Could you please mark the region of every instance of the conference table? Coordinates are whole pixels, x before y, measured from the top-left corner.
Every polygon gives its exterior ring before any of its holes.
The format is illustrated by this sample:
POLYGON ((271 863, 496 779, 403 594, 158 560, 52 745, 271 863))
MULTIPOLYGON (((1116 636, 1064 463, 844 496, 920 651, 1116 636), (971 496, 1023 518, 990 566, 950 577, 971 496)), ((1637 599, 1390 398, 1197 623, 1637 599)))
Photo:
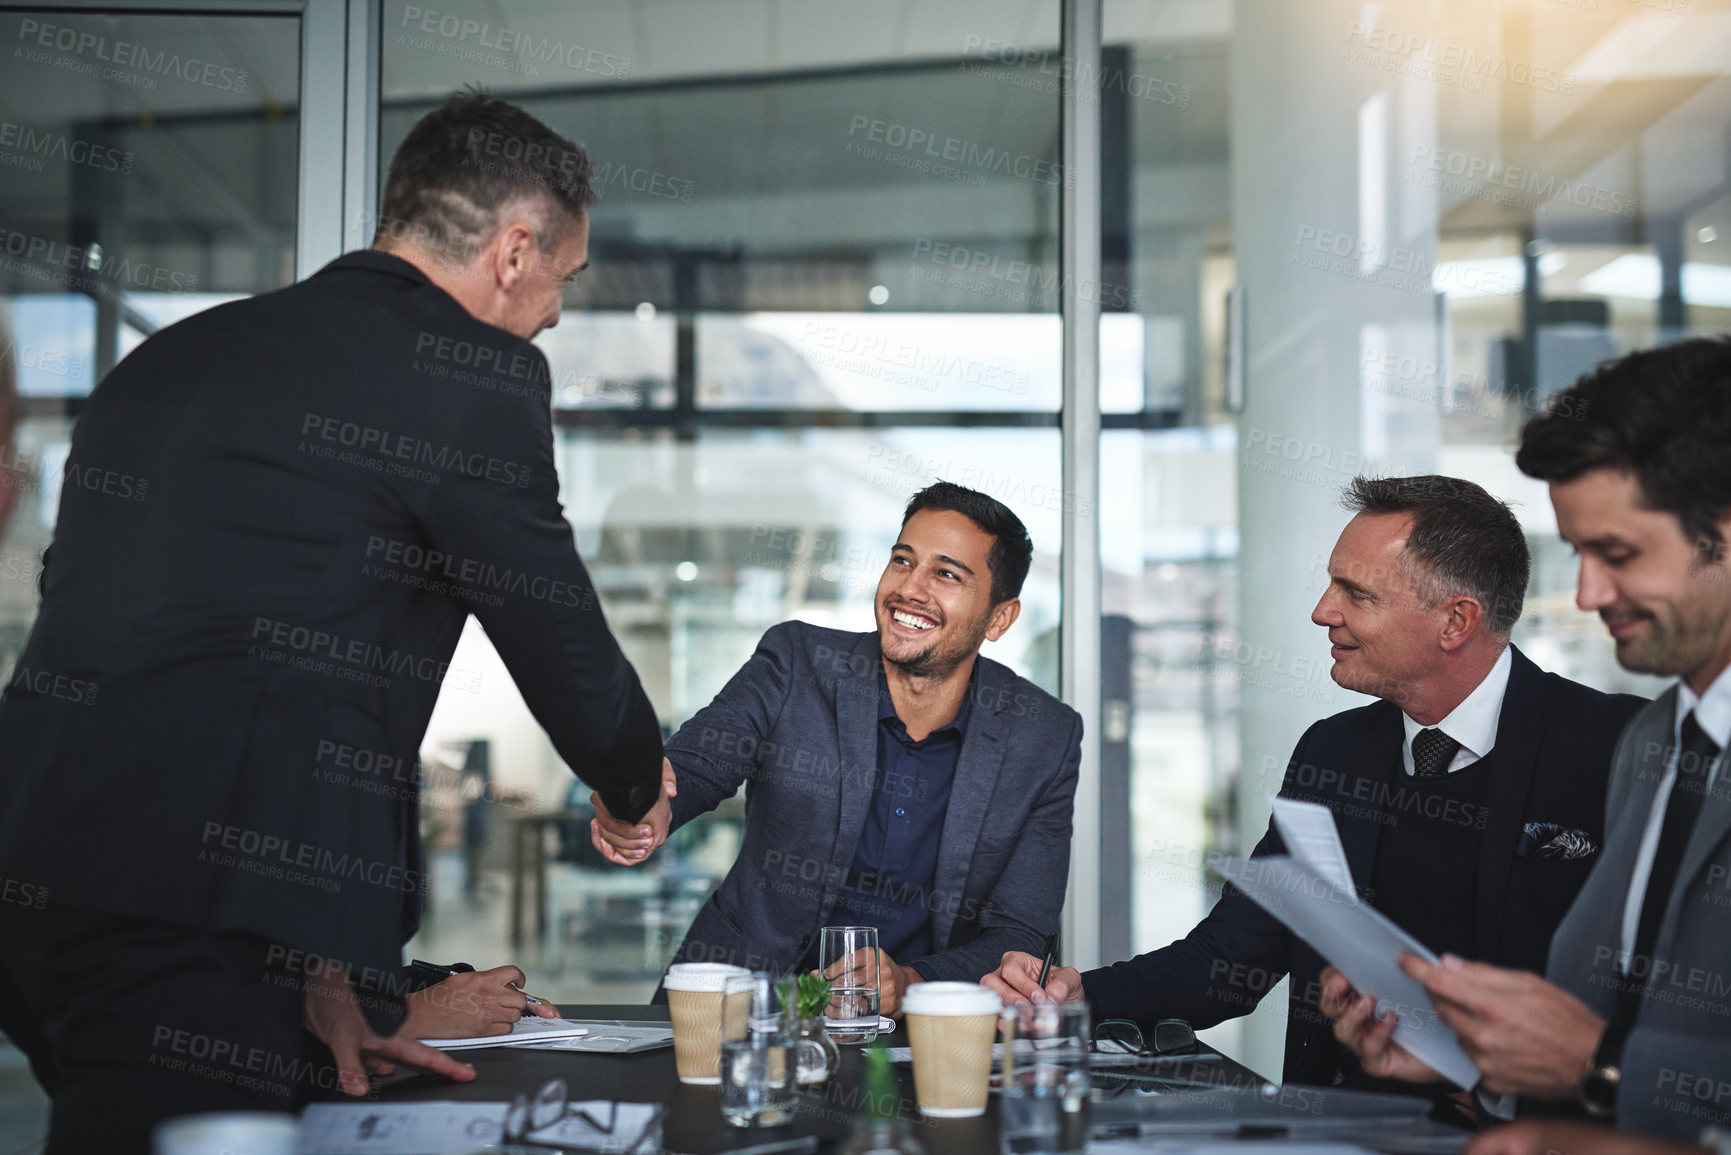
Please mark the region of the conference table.
MULTIPOLYGON (((851 1134, 862 1102, 863 1049, 843 1046, 841 1070, 822 1088, 801 1093, 793 1121, 781 1127, 738 1129, 722 1122, 717 1087, 680 1084, 671 1046, 634 1054, 596 1054, 516 1048, 490 1048, 461 1052, 458 1057, 476 1066, 477 1078, 467 1084, 415 1075, 382 1084, 378 1094, 382 1101, 509 1101, 522 1092, 533 1094, 551 1079, 564 1079, 572 1099, 666 1103, 663 1150, 681 1155, 714 1155, 779 1139, 816 1136, 824 1153, 838 1151, 851 1134)), ((1168 1122, 1190 1138, 1360 1142, 1371 1149, 1406 1155, 1434 1155, 1457 1150, 1468 1136, 1452 1127, 1411 1115, 1415 1100, 1304 1088, 1278 1088, 1227 1057, 1162 1060, 1156 1083, 1127 1079, 1093 1106, 1095 1123, 1144 1115, 1162 1082, 1198 1089, 1159 1096, 1161 1108, 1178 1111, 1168 1122), (1406 1116, 1396 1109, 1370 1117, 1343 1118, 1334 1134, 1317 1129, 1327 1120, 1330 1095, 1349 1114, 1367 1099, 1406 1106, 1406 1116)), ((931 1155, 999 1155, 996 1095, 983 1116, 970 1119, 926 1119, 917 1113, 911 1069, 898 1064, 903 1116, 911 1121, 913 1134, 931 1155)), ((638 1005, 567 1005, 559 1009, 567 1019, 666 1022, 666 1007, 638 1005)), ((901 1030, 884 1037, 889 1046, 907 1045, 901 1030)))

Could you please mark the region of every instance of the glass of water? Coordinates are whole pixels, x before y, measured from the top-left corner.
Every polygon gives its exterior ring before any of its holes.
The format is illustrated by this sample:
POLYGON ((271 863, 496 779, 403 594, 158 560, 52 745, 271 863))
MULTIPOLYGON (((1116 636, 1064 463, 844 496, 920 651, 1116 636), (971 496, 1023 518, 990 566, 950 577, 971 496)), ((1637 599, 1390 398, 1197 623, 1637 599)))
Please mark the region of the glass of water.
POLYGON ((1000 1155, 1075 1155, 1085 1150, 1089 1135, 1091 1086, 1089 1059, 1092 1038, 1086 1002, 1027 1004, 1005 1008, 1000 1017, 1004 1062, 1000 1108, 1000 1155))
POLYGON ((830 1038, 839 1044, 861 1044, 873 1041, 878 1034, 880 966, 878 929, 872 926, 830 926, 821 928, 820 953, 820 971, 831 983, 831 1000, 825 1012, 825 1026, 830 1038))
POLYGON ((791 1121, 797 1097, 797 1062, 798 1028, 794 1007, 784 1007, 774 977, 762 971, 727 977, 723 993, 720 1022, 720 1104, 725 1122, 738 1127, 775 1126, 791 1121))

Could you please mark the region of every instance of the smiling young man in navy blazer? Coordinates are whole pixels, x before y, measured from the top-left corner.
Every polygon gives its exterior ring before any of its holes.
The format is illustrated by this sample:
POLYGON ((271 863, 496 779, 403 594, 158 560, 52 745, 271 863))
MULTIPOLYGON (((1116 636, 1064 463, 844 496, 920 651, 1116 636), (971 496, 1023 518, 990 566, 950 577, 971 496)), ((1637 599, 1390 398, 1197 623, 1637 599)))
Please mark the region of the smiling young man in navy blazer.
MULTIPOLYGON (((1369 901, 1433 949, 1541 970, 1552 934, 1595 861, 1609 760, 1617 733, 1642 703, 1634 697, 1606 695, 1541 670, 1508 642, 1520 613, 1530 565, 1525 539, 1513 513, 1479 486, 1451 477, 1355 479, 1344 498, 1356 515, 1342 533, 1328 562, 1329 583, 1311 617, 1328 635, 1336 683, 1383 700, 1324 719, 1304 733, 1288 764, 1281 796, 1328 805, 1333 813, 1354 882, 1369 901)), ((1100 1017, 1184 1018, 1200 1029, 1250 1012, 1270 987, 1291 974, 1285 1081, 1373 1087, 1319 1011, 1321 957, 1230 885, 1209 915, 1182 941, 1088 974, 1056 968, 1043 991, 1036 982, 1040 959, 1009 954, 986 982, 1010 998, 1090 999, 1100 1017)), ((1252 856, 1283 853, 1283 843, 1272 826, 1252 856)))
POLYGON ((929 979, 973 981, 1007 950, 1034 950, 1057 925, 1066 885, 1082 723, 1077 713, 978 650, 1013 626, 1033 550, 1024 526, 1006 506, 984 494, 942 481, 913 496, 876 593, 876 632, 852 633, 787 621, 767 631, 750 661, 667 743, 679 793, 638 829, 612 820, 597 801, 596 845, 614 861, 639 862, 675 828, 746 787, 747 819, 743 847, 727 877, 696 918, 675 961, 713 960, 778 971, 816 967, 822 925, 870 925, 880 929, 880 1012, 895 1015, 907 985, 929 979))

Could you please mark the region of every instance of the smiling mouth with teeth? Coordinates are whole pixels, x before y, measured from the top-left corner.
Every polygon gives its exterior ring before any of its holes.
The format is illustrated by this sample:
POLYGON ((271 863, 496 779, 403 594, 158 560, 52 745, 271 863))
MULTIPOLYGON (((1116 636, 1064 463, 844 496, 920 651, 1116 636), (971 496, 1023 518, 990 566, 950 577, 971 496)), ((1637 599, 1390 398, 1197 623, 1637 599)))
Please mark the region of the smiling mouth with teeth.
POLYGON ((902 611, 892 611, 893 620, 902 625, 912 628, 924 630, 934 628, 935 623, 906 613, 902 611))

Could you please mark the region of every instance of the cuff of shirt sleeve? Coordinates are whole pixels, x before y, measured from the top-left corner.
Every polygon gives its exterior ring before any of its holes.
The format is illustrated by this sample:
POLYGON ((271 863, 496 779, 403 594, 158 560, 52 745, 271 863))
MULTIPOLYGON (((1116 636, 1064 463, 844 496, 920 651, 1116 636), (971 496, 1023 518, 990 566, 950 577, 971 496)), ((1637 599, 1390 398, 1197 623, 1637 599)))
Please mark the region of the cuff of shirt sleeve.
POLYGON ((1474 1087, 1474 1097, 1482 1111, 1500 1121, 1507 1122, 1511 1121, 1516 1117, 1517 1096, 1511 1094, 1495 1095, 1487 1094, 1480 1085, 1474 1087))
POLYGON ((936 978, 932 970, 924 960, 920 960, 909 964, 910 968, 917 972, 924 981, 936 981, 936 978))

